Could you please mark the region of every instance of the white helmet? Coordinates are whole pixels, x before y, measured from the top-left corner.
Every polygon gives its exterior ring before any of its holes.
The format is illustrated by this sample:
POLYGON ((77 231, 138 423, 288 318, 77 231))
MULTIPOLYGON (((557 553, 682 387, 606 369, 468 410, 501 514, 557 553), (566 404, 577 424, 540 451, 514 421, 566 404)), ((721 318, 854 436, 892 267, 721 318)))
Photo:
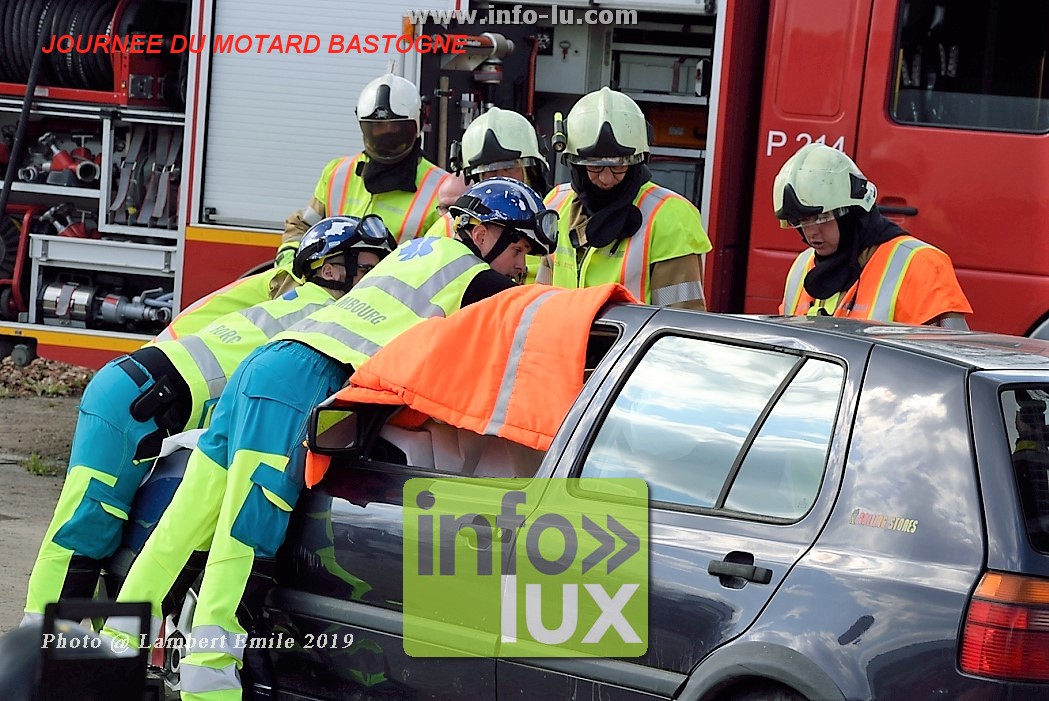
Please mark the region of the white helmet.
POLYGON ((405 157, 414 147, 419 132, 421 103, 417 87, 410 80, 388 73, 366 84, 359 97, 356 112, 363 136, 365 151, 373 160, 383 163, 394 163, 405 157))
POLYGON ((523 115, 513 111, 493 107, 470 123, 463 136, 461 146, 463 175, 469 182, 482 173, 520 166, 526 168, 533 166, 541 167, 544 176, 548 166, 546 160, 541 153, 537 136, 533 127, 523 115))
POLYGON ((878 191, 848 156, 837 149, 818 143, 810 143, 803 147, 787 160, 775 178, 772 195, 775 215, 784 228, 798 227, 803 223, 818 223, 829 220, 853 205, 869 212, 874 205, 878 191))
POLYGON ((585 165, 629 165, 646 161, 649 153, 648 129, 644 114, 635 102, 625 94, 603 87, 584 96, 573 106, 565 121, 566 159, 570 164, 585 165))

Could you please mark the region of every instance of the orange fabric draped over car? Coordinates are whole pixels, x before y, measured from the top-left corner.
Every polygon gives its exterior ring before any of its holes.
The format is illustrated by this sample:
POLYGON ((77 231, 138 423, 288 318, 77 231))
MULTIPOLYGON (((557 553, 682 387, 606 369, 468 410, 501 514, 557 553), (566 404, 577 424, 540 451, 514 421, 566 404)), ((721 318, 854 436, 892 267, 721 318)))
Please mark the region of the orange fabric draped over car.
MULTIPOLYGON (((521 285, 464 308, 446 318, 431 318, 404 332, 357 369, 346 388, 334 396, 339 404, 404 405, 408 410, 399 412, 392 424, 415 427, 429 417, 483 435, 496 435, 537 450, 546 450, 583 386, 586 349, 593 320, 607 302, 637 303, 635 298, 619 283, 581 289, 564 289, 541 285, 521 285)), ((308 453, 306 467, 306 484, 311 487, 321 480, 328 467, 329 457, 308 453)))

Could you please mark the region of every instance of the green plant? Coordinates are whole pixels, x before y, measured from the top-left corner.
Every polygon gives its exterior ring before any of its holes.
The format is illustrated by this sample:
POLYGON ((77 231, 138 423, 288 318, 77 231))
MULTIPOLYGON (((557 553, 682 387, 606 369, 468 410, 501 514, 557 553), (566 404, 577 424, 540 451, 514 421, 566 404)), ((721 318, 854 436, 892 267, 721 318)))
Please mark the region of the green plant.
POLYGON ((42 476, 55 476, 61 473, 61 470, 34 452, 29 455, 23 462, 23 465, 29 473, 42 476))
POLYGON ((30 380, 26 382, 26 386, 31 392, 37 396, 45 396, 49 397, 62 396, 69 396, 71 393, 69 387, 65 382, 48 379, 42 380, 30 380))

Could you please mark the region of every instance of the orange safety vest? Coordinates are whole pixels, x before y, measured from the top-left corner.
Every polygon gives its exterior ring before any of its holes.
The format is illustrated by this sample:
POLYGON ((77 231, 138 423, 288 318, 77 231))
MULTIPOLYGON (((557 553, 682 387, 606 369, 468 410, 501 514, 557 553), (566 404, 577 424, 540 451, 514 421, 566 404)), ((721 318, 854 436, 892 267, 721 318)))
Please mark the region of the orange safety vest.
MULTIPOLYGON (((946 313, 971 313, 972 309, 957 280, 950 259, 943 251, 906 234, 879 245, 863 268, 858 281, 838 297, 833 316, 921 325, 946 313)), ((780 312, 790 315, 809 314, 816 300, 804 289, 804 278, 814 266, 814 250, 808 249, 796 257, 787 276, 780 312)))
MULTIPOLYGON (((498 436, 537 450, 546 450, 583 386, 586 350, 591 326, 601 307, 610 302, 637 303, 624 286, 615 283, 572 290, 533 285, 515 287, 467 307, 446 318, 429 319, 402 333, 357 369, 348 386, 335 395, 336 404, 405 405, 391 423, 404 427, 417 427, 430 417, 480 435, 498 436), (460 359, 447 362, 433 362, 433 358, 460 359)), ((307 486, 316 485, 326 473, 330 457, 308 453, 305 474, 307 486)))

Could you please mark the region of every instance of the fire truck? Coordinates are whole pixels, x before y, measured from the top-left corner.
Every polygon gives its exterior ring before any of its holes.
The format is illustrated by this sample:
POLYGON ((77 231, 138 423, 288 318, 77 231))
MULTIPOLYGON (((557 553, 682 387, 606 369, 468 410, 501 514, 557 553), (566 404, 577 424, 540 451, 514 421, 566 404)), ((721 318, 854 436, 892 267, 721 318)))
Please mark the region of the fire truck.
MULTIPOLYGON (((803 245, 796 232, 781 229, 772 214, 771 183, 780 166, 799 147, 814 140, 849 152, 879 189, 878 207, 906 229, 949 253, 974 308, 971 328, 1049 338, 1049 77, 1047 73, 1049 6, 1039 0, 991 3, 968 0, 566 0, 552 5, 444 0, 396 0, 384 3, 323 0, 0 0, 0 165, 6 168, 0 225, 0 352, 23 364, 38 355, 95 367, 146 342, 183 306, 273 259, 285 216, 307 204, 324 163, 362 148, 353 108, 361 87, 388 69, 415 80, 424 100, 423 151, 432 161, 447 167, 454 142, 473 119, 493 104, 527 114, 546 138, 579 97, 606 84, 635 98, 651 125, 653 179, 697 203, 714 246, 704 262, 708 304, 716 312, 776 313, 789 264, 803 245), (32 46, 36 27, 47 27, 45 49, 32 46)), ((550 155, 555 181, 568 180, 567 170, 550 155)))

